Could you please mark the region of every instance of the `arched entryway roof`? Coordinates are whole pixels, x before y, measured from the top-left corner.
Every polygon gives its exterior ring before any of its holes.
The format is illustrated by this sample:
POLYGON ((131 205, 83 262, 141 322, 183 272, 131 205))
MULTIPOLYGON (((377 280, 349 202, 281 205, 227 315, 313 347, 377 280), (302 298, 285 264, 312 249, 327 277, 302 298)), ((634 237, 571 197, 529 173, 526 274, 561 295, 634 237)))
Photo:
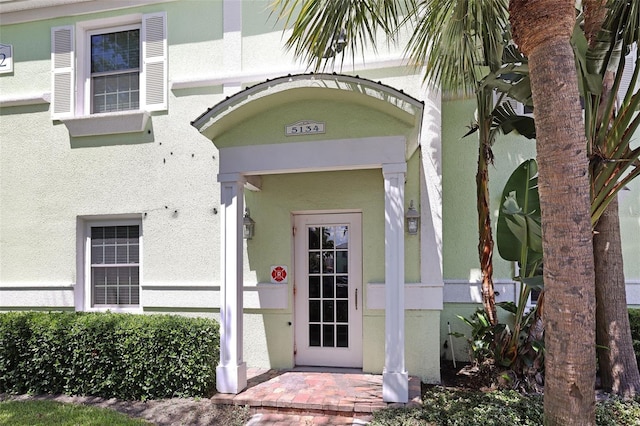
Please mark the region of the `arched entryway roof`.
POLYGON ((321 135, 307 135, 306 140, 360 138, 397 135, 405 138, 405 157, 409 158, 417 149, 424 105, 421 101, 388 85, 356 76, 323 73, 319 74, 308 73, 279 77, 248 87, 234 95, 227 98, 210 108, 191 123, 196 128, 219 148, 242 145, 282 143, 297 141, 285 135, 285 126, 294 123, 298 119, 311 119, 326 122, 326 131, 321 135), (255 137, 251 132, 260 127, 260 137, 255 137), (269 131, 269 126, 274 126, 273 131, 269 131))

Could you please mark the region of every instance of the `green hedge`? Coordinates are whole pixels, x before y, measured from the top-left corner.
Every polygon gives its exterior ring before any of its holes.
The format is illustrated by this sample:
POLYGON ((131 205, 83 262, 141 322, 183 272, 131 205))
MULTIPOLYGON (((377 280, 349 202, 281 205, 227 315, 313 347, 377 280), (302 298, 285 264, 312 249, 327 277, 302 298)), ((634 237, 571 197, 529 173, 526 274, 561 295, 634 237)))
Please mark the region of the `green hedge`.
POLYGON ((639 367, 640 365, 640 309, 629 309, 629 313, 630 325, 633 343, 634 350, 639 367))
POLYGON ((215 320, 167 315, 145 315, 102 313, 74 313, 11 312, 0 314, 0 393, 60 394, 87 395, 124 399, 152 399, 174 397, 202 397, 211 395, 215 387, 215 369, 219 355, 219 325, 215 320))

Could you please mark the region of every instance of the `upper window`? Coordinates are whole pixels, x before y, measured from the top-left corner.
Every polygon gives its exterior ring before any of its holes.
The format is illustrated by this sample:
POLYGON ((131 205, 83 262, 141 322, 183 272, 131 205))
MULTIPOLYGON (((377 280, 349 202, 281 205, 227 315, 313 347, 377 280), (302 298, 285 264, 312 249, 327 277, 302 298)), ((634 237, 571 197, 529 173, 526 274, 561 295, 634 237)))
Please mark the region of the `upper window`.
POLYGON ((54 119, 70 119, 98 114, 105 114, 126 111, 148 111, 163 110, 167 108, 167 67, 166 14, 162 12, 143 15, 132 15, 101 20, 81 22, 76 25, 52 28, 52 115, 54 119))
POLYGON ((91 92, 91 113, 99 113, 128 110, 135 110, 139 109, 140 88, 139 84, 140 76, 140 28, 134 28, 115 32, 90 34, 90 44, 91 76, 90 80, 91 92))

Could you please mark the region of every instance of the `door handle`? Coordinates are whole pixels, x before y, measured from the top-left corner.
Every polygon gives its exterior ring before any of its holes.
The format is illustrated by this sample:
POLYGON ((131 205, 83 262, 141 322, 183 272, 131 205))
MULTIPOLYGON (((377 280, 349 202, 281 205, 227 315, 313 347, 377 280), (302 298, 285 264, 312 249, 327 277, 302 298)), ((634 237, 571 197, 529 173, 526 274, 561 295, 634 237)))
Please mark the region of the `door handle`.
POLYGON ((355 292, 355 309, 358 310, 358 290, 356 287, 355 292))

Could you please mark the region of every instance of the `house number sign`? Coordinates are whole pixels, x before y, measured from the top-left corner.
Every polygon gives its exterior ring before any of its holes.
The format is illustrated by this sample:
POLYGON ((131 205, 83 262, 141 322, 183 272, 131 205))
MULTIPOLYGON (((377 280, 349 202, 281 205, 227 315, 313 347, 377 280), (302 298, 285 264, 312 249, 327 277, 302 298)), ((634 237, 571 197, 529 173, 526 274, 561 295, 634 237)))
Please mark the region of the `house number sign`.
POLYGON ((321 134, 325 133, 325 122, 320 122, 307 120, 303 120, 286 126, 285 129, 285 136, 297 136, 302 135, 321 134))
POLYGON ((0 44, 0 74, 7 73, 13 73, 13 64, 12 45, 0 44))

